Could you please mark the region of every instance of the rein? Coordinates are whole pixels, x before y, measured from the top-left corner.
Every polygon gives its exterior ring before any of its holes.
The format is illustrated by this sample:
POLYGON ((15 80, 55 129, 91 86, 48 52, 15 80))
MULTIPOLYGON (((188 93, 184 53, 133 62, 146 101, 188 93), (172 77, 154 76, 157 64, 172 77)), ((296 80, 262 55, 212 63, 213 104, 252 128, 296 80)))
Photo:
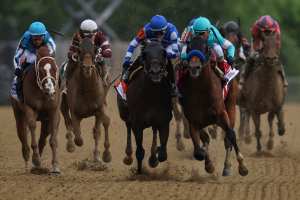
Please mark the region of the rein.
POLYGON ((56 67, 57 69, 57 66, 55 62, 55 59, 53 57, 49 56, 46 56, 41 58, 37 61, 36 59, 35 64, 35 69, 37 80, 37 84, 40 89, 43 90, 43 88, 42 83, 49 78, 54 81, 56 87, 58 80, 58 70, 56 70, 56 77, 53 77, 50 72, 50 68, 49 70, 49 74, 47 70, 46 76, 41 80, 40 78, 39 71, 39 66, 41 61, 45 59, 49 59, 53 61, 54 61, 56 67))

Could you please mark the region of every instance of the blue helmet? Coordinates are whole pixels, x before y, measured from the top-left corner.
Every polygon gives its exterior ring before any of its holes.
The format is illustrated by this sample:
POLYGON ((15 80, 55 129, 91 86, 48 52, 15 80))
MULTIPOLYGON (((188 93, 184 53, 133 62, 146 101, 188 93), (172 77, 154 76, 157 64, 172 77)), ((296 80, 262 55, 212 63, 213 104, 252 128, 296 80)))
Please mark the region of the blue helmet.
POLYGON ((29 30, 30 35, 37 36, 41 35, 45 35, 46 33, 46 28, 44 24, 40 22, 33 22, 29 27, 28 32, 29 30))
POLYGON ((163 31, 167 29, 168 23, 165 17, 161 15, 156 15, 151 18, 150 25, 151 31, 163 31))

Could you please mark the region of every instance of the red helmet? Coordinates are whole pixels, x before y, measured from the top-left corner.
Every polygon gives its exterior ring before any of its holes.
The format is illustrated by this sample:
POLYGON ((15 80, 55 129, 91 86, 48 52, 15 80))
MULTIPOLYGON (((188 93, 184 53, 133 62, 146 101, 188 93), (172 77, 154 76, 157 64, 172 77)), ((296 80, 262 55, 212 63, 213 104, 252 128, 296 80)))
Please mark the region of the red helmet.
POLYGON ((276 31, 277 25, 277 21, 272 18, 271 16, 267 15, 263 16, 261 16, 257 21, 257 26, 260 30, 260 31, 264 32, 265 31, 272 31, 270 32, 276 31))

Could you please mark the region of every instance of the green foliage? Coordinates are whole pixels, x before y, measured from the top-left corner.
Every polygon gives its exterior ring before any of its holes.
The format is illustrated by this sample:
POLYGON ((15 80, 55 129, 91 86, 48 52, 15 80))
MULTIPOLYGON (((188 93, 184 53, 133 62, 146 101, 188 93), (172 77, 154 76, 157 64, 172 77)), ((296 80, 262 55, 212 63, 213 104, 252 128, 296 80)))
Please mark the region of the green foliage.
MULTIPOLYGON (((297 65, 297 60, 300 56, 300 39, 298 36, 300 33, 300 0, 250 0, 246 1, 234 0, 221 1, 217 0, 202 0, 198 1, 190 0, 128 0, 124 0, 113 15, 108 21, 108 24, 117 32, 121 39, 126 40, 131 40, 135 35, 139 28, 146 24, 154 14, 161 14, 166 16, 166 18, 177 26, 179 32, 181 32, 188 22, 193 18, 201 15, 206 16, 214 23, 217 21, 223 23, 229 20, 233 20, 240 19, 243 32, 250 38, 250 26, 262 15, 269 14, 279 21, 282 32, 282 57, 289 74, 300 75, 300 69, 297 65)), ((62 1, 75 4, 74 0, 13 0, 2 0, 0 10, 0 40, 18 39, 33 20, 40 20, 52 29, 59 30, 72 18, 62 9, 62 1)), ((111 0, 98 0, 94 8, 100 13, 111 0)), ((70 36, 77 27, 72 27, 75 28, 69 34, 70 36)))

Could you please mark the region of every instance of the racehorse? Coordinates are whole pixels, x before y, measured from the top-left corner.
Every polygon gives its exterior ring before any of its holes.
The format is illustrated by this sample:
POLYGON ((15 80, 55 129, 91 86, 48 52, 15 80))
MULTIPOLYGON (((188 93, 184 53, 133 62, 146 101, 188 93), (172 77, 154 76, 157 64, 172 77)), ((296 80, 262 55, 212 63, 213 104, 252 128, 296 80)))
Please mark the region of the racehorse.
POLYGON ((172 117, 172 110, 170 90, 170 86, 166 77, 167 73, 166 66, 168 61, 166 57, 166 53, 160 42, 152 41, 148 43, 142 51, 143 65, 141 70, 137 71, 128 86, 127 95, 127 99, 126 103, 118 94, 118 105, 121 118, 126 122, 127 130, 127 137, 126 156, 124 160, 124 164, 132 164, 131 129, 133 131, 136 143, 136 158, 138 162, 138 174, 142 173, 142 161, 144 157, 145 151, 143 147, 143 131, 145 128, 152 127, 153 133, 153 138, 151 150, 151 155, 149 159, 149 165, 152 167, 156 167, 158 163, 167 160, 167 144, 169 133, 169 124, 172 117), (157 146, 157 133, 159 133, 160 143, 161 144, 159 148, 157 146))
MULTIPOLYGON (((283 115, 283 106, 286 93, 283 80, 279 72, 281 63, 279 59, 279 54, 276 45, 276 35, 272 32, 262 32, 263 42, 263 48, 254 63, 250 70, 248 77, 245 77, 245 82, 241 94, 242 102, 247 110, 247 116, 242 123, 243 131, 249 127, 249 116, 251 113, 255 127, 255 134, 257 141, 257 152, 261 152, 262 148, 260 140, 261 136, 260 123, 260 115, 264 113, 268 113, 268 121, 270 130, 269 134, 269 138, 267 146, 270 151, 272 149, 274 144, 273 139, 274 135, 273 128, 273 120, 276 114, 278 121, 278 133, 281 137, 285 132, 285 125, 283 115)), ((250 134, 247 134, 245 138, 250 138, 250 134)), ((244 132, 249 133, 249 130, 244 132)))
POLYGON ((190 43, 188 48, 189 62, 186 67, 187 72, 186 76, 182 79, 181 88, 182 97, 181 101, 184 113, 189 123, 190 133, 194 147, 194 157, 198 160, 205 160, 205 168, 208 173, 213 173, 214 167, 212 162, 208 153, 209 135, 202 129, 211 124, 216 124, 222 128, 225 132, 225 136, 224 140, 226 152, 226 157, 223 172, 224 177, 230 175, 231 166, 230 159, 230 155, 232 147, 234 148, 239 166, 239 171, 240 175, 244 176, 248 174, 248 170, 244 164, 244 160, 236 141, 236 137, 234 129, 233 129, 235 121, 235 111, 237 91, 237 83, 234 79, 228 87, 229 91, 224 102, 224 98, 222 88, 222 83, 220 78, 215 71, 216 63, 211 60, 213 53, 208 47, 206 41, 196 36, 190 43), (204 148, 200 147, 200 138, 203 143, 204 148))
POLYGON ((95 124, 93 130, 93 132, 95 143, 93 155, 95 161, 100 161, 99 141, 100 137, 101 124, 103 124, 105 135, 104 147, 105 147, 102 158, 104 162, 110 162, 111 158, 108 128, 110 124, 110 119, 106 113, 106 108, 105 101, 107 92, 105 88, 103 79, 100 76, 99 71, 95 65, 95 56, 96 48, 93 42, 90 38, 85 38, 80 41, 79 48, 79 53, 77 62, 70 60, 67 65, 66 84, 66 93, 63 94, 61 109, 61 111, 64 117, 67 130, 66 139, 67 137, 67 151, 73 152, 75 149, 74 141, 77 146, 83 146, 83 140, 81 136, 80 122, 84 118, 95 116, 95 124), (72 132, 74 133, 75 137, 73 142, 72 132))
POLYGON ((57 155, 57 137, 59 122, 60 120, 59 107, 61 100, 61 92, 59 88, 59 76, 58 69, 54 57, 50 55, 49 50, 47 46, 42 46, 37 49, 37 56, 35 64, 27 67, 22 77, 23 85, 22 94, 23 92, 23 101, 18 101, 11 96, 10 98, 12 105, 16 122, 18 136, 22 144, 22 150, 26 170, 28 167, 28 163, 30 154, 30 150, 27 138, 28 128, 29 128, 31 135, 32 161, 33 167, 38 169, 41 168, 41 158, 46 142, 47 137, 50 135, 50 141, 49 141, 52 151, 52 168, 51 172, 56 173, 60 173, 57 155), (36 132, 36 122, 41 120, 41 131, 39 141, 37 144, 36 132))

